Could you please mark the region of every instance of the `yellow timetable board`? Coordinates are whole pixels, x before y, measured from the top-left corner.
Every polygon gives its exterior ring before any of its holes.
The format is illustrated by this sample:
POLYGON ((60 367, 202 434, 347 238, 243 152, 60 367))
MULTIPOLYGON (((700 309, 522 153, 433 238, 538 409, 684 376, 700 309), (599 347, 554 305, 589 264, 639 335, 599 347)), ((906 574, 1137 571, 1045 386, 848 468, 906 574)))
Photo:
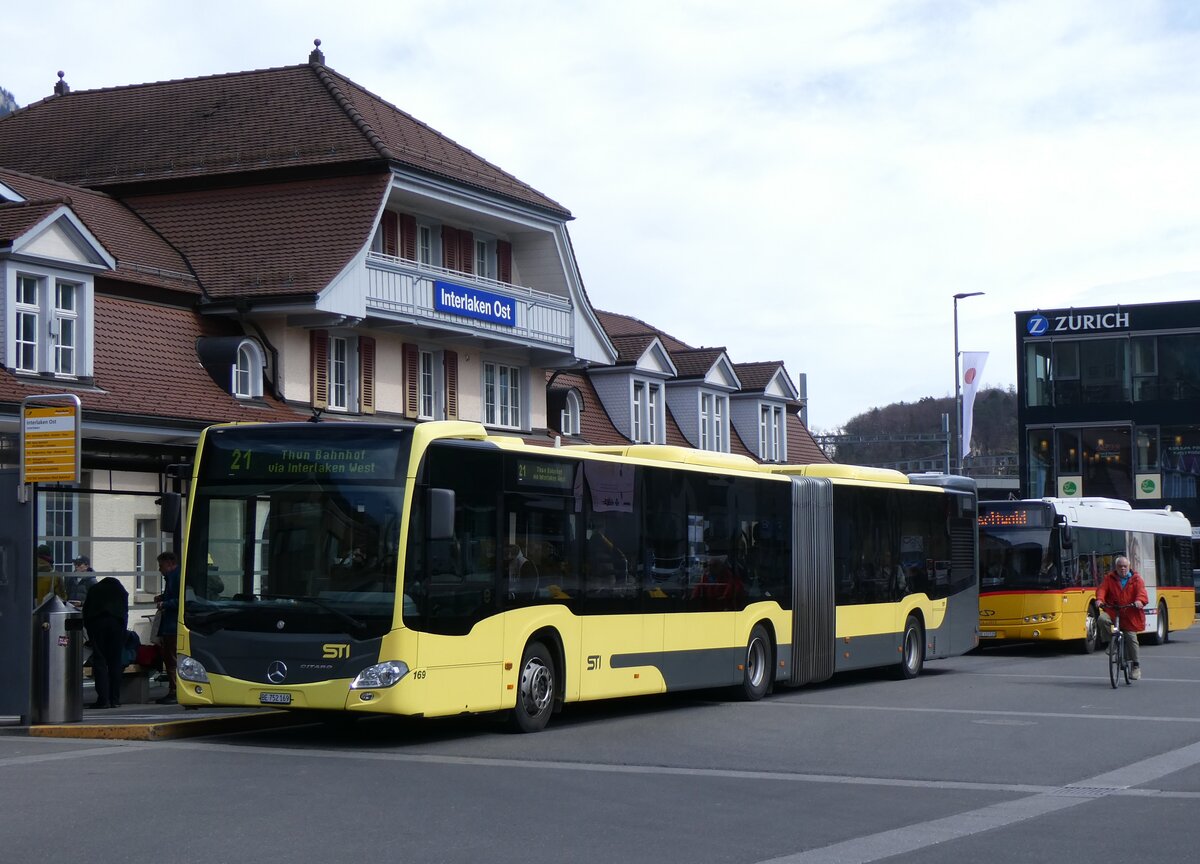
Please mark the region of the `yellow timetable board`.
POLYGON ((23 483, 56 482, 77 482, 79 478, 79 408, 73 405, 24 405, 22 425, 23 453, 23 483))

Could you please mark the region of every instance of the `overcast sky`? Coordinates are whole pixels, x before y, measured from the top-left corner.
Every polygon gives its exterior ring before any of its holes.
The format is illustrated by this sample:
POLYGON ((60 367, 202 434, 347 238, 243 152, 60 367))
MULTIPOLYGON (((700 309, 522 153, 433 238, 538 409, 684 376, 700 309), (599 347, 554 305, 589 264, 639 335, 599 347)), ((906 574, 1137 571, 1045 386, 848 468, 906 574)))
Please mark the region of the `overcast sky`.
POLYGON ((693 346, 726 346, 733 361, 782 360, 794 377, 807 372, 811 427, 829 432, 874 406, 954 393, 953 293, 987 292, 959 303, 960 349, 990 352, 982 386, 1016 385, 1014 311, 1200 298, 1200 2, 1123 0, 671 2, 664 0, 318 3, 305 0, 184 3, 14 0, 5 9, 0 82, 23 106, 50 94, 59 68, 77 90, 303 63, 318 36, 328 65, 563 204, 575 214, 570 229, 583 279, 595 307, 638 316, 693 346))

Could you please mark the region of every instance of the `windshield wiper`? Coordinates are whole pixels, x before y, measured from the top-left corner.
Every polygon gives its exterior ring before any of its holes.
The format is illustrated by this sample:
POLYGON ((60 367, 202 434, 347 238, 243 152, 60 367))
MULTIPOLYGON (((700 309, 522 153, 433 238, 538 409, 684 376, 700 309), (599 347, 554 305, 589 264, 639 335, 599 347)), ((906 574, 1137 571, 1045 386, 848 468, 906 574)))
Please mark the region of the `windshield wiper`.
POLYGON ((310 603, 330 613, 344 623, 361 632, 366 631, 368 624, 336 608, 326 601, 314 596, 308 595, 262 594, 258 597, 264 600, 286 600, 310 603))

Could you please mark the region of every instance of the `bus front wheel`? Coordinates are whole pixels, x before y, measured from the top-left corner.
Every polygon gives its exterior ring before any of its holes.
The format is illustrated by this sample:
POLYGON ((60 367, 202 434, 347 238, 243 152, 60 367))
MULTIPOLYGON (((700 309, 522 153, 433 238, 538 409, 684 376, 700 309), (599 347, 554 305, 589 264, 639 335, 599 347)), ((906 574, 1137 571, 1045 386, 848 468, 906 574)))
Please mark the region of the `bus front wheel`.
POLYGON ((907 679, 917 678, 923 668, 924 654, 924 638, 923 629, 917 617, 913 615, 909 615, 906 621, 901 650, 902 658, 899 668, 900 678, 907 679))
POLYGON ((1090 654, 1096 650, 1098 643, 1098 612, 1096 607, 1093 605, 1088 608, 1085 620, 1085 635, 1081 641, 1081 648, 1083 653, 1090 654))
POLYGON ((1150 639, 1151 644, 1159 645, 1166 644, 1169 640, 1169 625, 1167 609, 1165 602, 1160 602, 1158 612, 1155 632, 1150 639))
POLYGON ((751 632, 746 649, 741 690, 742 697, 747 701, 756 701, 762 699, 768 692, 772 683, 773 655, 770 637, 762 624, 756 624, 751 632))
POLYGON ((545 727, 552 712, 556 688, 554 663, 546 646, 540 642, 532 642, 526 647, 521 663, 517 685, 516 704, 510 716, 510 725, 514 731, 525 733, 540 731, 545 727))

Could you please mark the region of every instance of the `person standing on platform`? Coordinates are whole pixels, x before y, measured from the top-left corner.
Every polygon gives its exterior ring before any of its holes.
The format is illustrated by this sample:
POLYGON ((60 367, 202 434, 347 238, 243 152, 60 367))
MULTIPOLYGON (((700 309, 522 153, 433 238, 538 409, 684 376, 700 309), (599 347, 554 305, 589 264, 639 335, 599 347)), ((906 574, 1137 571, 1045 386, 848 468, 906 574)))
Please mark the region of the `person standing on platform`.
POLYGON ((168 693, 155 701, 159 704, 173 704, 177 702, 177 682, 176 678, 178 621, 180 582, 180 570, 175 553, 168 551, 160 554, 157 559, 160 572, 163 578, 162 593, 154 598, 161 612, 161 621, 158 635, 161 640, 161 646, 165 668, 168 680, 168 693))
POLYGON ((128 622, 128 593, 119 580, 111 576, 101 580, 89 590, 83 602, 82 617, 93 650, 92 657, 93 678, 96 690, 96 702, 90 707, 100 709, 120 706, 120 693, 123 667, 122 656, 128 622))
POLYGON ((74 572, 68 581, 67 596, 67 602, 79 609, 90 588, 98 582, 88 556, 79 556, 73 560, 74 572))

